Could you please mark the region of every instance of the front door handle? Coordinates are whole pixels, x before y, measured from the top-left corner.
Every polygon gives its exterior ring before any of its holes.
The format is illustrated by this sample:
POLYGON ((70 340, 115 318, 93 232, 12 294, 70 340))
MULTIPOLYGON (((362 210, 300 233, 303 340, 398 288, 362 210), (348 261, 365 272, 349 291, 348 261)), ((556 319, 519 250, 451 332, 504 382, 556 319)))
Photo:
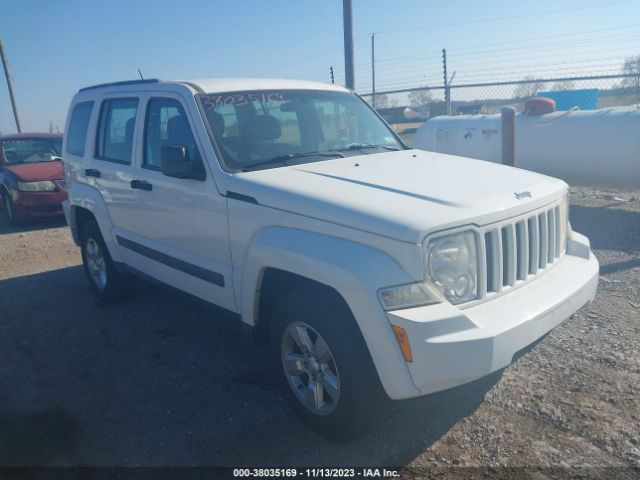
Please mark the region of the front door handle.
POLYGON ((152 184, 145 180, 132 180, 130 183, 131 188, 134 189, 139 189, 149 191, 153 190, 152 189, 152 184))
POLYGON ((87 169, 85 169, 85 176, 90 177, 100 178, 101 176, 101 174, 99 170, 91 168, 87 169))

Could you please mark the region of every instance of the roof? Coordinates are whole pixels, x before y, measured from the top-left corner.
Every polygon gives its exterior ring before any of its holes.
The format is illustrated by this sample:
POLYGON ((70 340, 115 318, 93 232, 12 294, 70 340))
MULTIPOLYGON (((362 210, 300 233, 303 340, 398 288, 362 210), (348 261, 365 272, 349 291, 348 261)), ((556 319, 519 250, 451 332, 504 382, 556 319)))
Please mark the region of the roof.
POLYGON ((220 78, 216 79, 204 79, 192 80, 184 83, 195 85, 199 87, 205 92, 209 93, 218 92, 279 89, 302 90, 325 90, 342 91, 347 92, 347 89, 338 85, 327 83, 309 81, 285 79, 238 78, 220 78))
POLYGON ((37 132, 36 132, 25 132, 21 133, 16 133, 12 134, 0 135, 0 141, 9 140, 29 139, 38 138, 59 138, 64 137, 62 133, 37 132))
POLYGON ((305 90, 326 90, 347 92, 350 91, 341 86, 327 83, 286 79, 231 78, 216 78, 212 79, 205 79, 177 81, 165 81, 154 79, 122 81, 102 84, 85 87, 78 91, 83 92, 97 89, 110 88, 120 89, 129 87, 135 85, 143 85, 145 89, 149 89, 162 88, 162 85, 173 84, 180 84, 189 86, 193 89, 208 93, 254 90, 271 90, 282 89, 305 90))

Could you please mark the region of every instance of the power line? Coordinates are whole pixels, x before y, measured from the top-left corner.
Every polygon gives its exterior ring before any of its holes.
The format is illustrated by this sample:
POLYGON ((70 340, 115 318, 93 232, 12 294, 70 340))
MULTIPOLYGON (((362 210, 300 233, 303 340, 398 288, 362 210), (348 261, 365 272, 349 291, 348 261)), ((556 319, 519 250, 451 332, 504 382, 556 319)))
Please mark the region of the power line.
POLYGON ((589 68, 593 69, 599 66, 616 66, 621 69, 624 59, 620 57, 604 57, 602 58, 569 62, 565 62, 545 63, 539 66, 528 64, 527 65, 523 64, 506 67, 498 67, 475 70, 465 70, 463 67, 458 69, 462 75, 466 72, 473 72, 473 74, 488 72, 494 73, 497 71, 515 72, 523 70, 532 70, 539 69, 542 67, 547 68, 557 66, 563 66, 573 65, 575 66, 566 68, 589 68), (616 63, 612 63, 613 59, 617 61, 616 63), (603 62, 608 62, 610 63, 603 64, 603 62))
MULTIPOLYGON (((571 68, 549 68, 555 74, 562 73, 568 76, 574 76, 571 74, 594 72, 594 67, 573 67, 571 68)), ((458 79, 459 81, 470 80, 475 80, 479 78, 492 78, 496 79, 497 77, 495 73, 477 73, 461 73, 458 79)), ((600 73, 613 73, 620 72, 619 66, 613 65, 600 65, 597 71, 600 73)), ((512 71, 504 74, 507 75, 516 75, 521 78, 524 75, 537 73, 532 70, 522 70, 520 71, 512 71)))
MULTIPOLYGON (((615 74, 619 72, 622 60, 616 63, 601 63, 612 59, 608 58, 606 59, 595 59, 592 61, 582 62, 580 65, 561 68, 568 63, 545 64, 545 68, 553 70, 555 75, 562 73, 565 75, 576 75, 591 72, 597 69, 604 74, 604 69, 611 74, 615 74), (596 65, 584 65, 584 63, 596 63, 596 65)), ((393 77, 386 76, 379 88, 382 89, 396 88, 412 85, 423 85, 442 86, 442 79, 435 76, 415 78, 408 78, 404 75, 401 77, 397 76, 393 77)), ((498 78, 495 71, 499 69, 488 70, 470 71, 459 70, 459 81, 474 81, 480 78, 486 79, 487 77, 498 78)), ((531 74, 537 77, 540 69, 541 68, 528 65, 521 65, 516 68, 502 68, 506 75, 513 74, 518 76, 520 80, 523 75, 531 74)))
POLYGON ((528 13, 524 14, 488 18, 443 24, 437 24, 399 29, 379 30, 378 33, 387 33, 406 32, 420 30, 457 26, 506 20, 510 20, 529 17, 571 12, 604 7, 630 2, 632 0, 619 0, 616 1, 571 8, 528 13))
POLYGON ((572 48, 583 48, 591 46, 591 44, 602 44, 602 40, 608 39, 607 44, 625 43, 630 40, 637 39, 640 35, 640 31, 621 35, 604 36, 571 41, 561 42, 529 46, 519 46, 512 48, 497 49, 474 52, 453 53, 451 56, 456 58, 461 57, 476 57, 480 56, 484 57, 488 54, 507 52, 519 52, 524 50, 529 51, 540 51, 557 50, 561 45, 563 49, 572 48), (563 45, 568 44, 567 47, 563 45))
POLYGON ((593 33, 597 33, 606 31, 617 30, 617 31, 629 28, 635 28, 640 27, 640 24, 635 23, 627 25, 611 27, 607 28, 568 33, 553 35, 549 35, 534 37, 530 37, 529 39, 513 40, 470 46, 458 48, 454 48, 456 52, 487 47, 503 45, 509 45, 515 43, 523 43, 535 40, 543 40, 578 35, 585 35, 593 33))
MULTIPOLYGON (((496 82, 479 82, 460 84, 456 83, 450 87, 459 91, 464 89, 481 87, 486 88, 491 88, 512 85, 517 85, 533 83, 553 83, 569 81, 579 82, 586 81, 599 81, 612 80, 624 78, 637 78, 637 74, 622 74, 619 73, 615 74, 594 75, 584 76, 566 77, 536 78, 521 80, 508 80, 496 82)), ((417 86, 406 88, 399 88, 391 90, 385 90, 378 92, 381 94, 391 94, 406 93, 417 90, 444 90, 444 85, 435 85, 433 86, 417 86)), ((370 93, 360 93, 361 96, 370 96, 370 93)))
MULTIPOLYGON (((376 60, 376 64, 385 64, 376 68, 378 72, 393 71, 402 68, 404 73, 408 73, 418 70, 422 71, 436 64, 435 59, 441 57, 437 54, 432 54, 426 55, 413 55, 384 59, 376 60), (433 64, 424 63, 429 57, 434 59, 433 64), (416 59, 423 61, 418 63, 405 61, 407 60, 416 59)), ((552 46, 546 45, 530 47, 518 47, 501 51, 502 54, 486 55, 486 52, 473 52, 471 56, 480 57, 484 60, 493 58, 502 59, 517 55, 521 58, 539 51, 558 50, 558 43, 552 46)), ((636 33, 628 33, 609 36, 594 37, 592 38, 578 40, 583 42, 587 41, 592 42, 601 40, 607 38, 617 38, 621 37, 625 38, 607 43, 618 43, 639 37, 640 32, 636 33)), ((589 45, 571 45, 566 48, 577 49, 587 49, 589 45)), ((371 67, 369 62, 356 65, 362 67, 362 71, 371 67)), ((460 54, 455 52, 449 56, 456 58, 463 56, 470 56, 467 54, 460 54)), ((463 65, 478 65, 478 63, 473 63, 469 64, 465 62, 463 65)), ((485 66, 487 62, 482 61, 482 65, 485 66)), ((593 53, 593 49, 591 51, 587 53, 593 53)))
POLYGON ((255 75, 261 75, 269 73, 280 70, 289 66, 297 64, 309 59, 318 57, 326 53, 334 51, 341 48, 343 44, 335 44, 328 48, 324 49, 303 57, 300 57, 296 59, 281 65, 260 72, 255 75))
MULTIPOLYGON (((485 67, 489 68, 493 64, 498 64, 501 68, 504 62, 520 60, 534 62, 539 61, 536 63, 543 66, 548 59, 559 58, 576 58, 577 55, 584 55, 583 61, 587 61, 597 55, 611 53, 611 50, 594 50, 596 51, 574 52, 570 54, 564 53, 550 53, 542 56, 537 52, 523 52, 520 54, 513 54, 501 56, 487 56, 480 59, 474 59, 470 62, 461 61, 451 62, 457 68, 467 68, 477 66, 485 67)), ((633 52, 633 50, 619 50, 616 57, 623 57, 633 52)))

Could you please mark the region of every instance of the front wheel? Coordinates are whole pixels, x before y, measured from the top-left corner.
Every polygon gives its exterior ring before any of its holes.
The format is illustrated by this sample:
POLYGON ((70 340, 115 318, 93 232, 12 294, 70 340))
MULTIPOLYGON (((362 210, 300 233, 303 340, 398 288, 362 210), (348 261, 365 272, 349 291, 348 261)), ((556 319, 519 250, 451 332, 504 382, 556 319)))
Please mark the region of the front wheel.
POLYGON ((20 225, 22 219, 16 215, 15 209, 10 195, 7 191, 2 191, 2 197, 4 208, 8 218, 10 224, 15 226, 20 225))
POLYGON ((119 273, 108 251, 97 223, 92 220, 84 224, 81 235, 81 250, 84 269, 92 289, 101 300, 109 303, 113 303, 121 300, 131 293, 133 283, 130 276, 119 273))
POLYGON ((335 440, 345 440, 355 437, 375 425, 390 402, 383 390, 366 345, 353 316, 342 300, 337 295, 320 288, 303 288, 284 295, 277 303, 273 312, 271 327, 271 345, 273 368, 285 395, 296 411, 307 424, 326 437, 335 440))

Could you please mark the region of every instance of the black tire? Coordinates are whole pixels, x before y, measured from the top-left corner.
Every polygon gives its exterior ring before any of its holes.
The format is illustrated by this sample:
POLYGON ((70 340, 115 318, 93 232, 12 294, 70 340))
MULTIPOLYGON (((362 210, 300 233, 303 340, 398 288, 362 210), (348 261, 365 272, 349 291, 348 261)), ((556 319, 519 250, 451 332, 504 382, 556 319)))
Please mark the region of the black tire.
POLYGON ((6 190, 2 190, 2 205, 4 209, 8 219, 9 223, 13 226, 18 226, 24 223, 23 219, 15 214, 15 211, 11 197, 6 190))
MULTIPOLYGON (((304 287, 285 294, 277 301, 272 314, 270 337, 271 361, 275 376, 289 402, 305 423, 330 440, 345 441, 360 435, 376 425, 391 402, 382 387, 369 352, 359 329, 350 311, 338 294, 323 287, 304 287), (288 340, 283 340, 290 325, 301 321, 310 326, 326 343, 331 353, 339 381, 339 399, 330 413, 320 414, 311 411, 298 397, 283 367, 282 352, 286 350, 285 344, 288 340)), ((310 374, 304 373, 301 378, 311 379, 310 374)), ((322 397, 328 400, 327 393, 323 393, 322 397)), ((298 385, 299 390, 304 391, 305 387, 298 385)))
POLYGON ((81 251, 84 269, 91 288, 100 300, 109 303, 116 303, 126 298, 131 295, 134 284, 133 277, 127 274, 123 274, 118 271, 110 255, 102 236, 98 224, 93 220, 89 220, 82 225, 81 234, 81 251), (98 280, 91 270, 90 260, 91 256, 90 252, 94 246, 98 248, 104 264, 104 281, 98 280))

